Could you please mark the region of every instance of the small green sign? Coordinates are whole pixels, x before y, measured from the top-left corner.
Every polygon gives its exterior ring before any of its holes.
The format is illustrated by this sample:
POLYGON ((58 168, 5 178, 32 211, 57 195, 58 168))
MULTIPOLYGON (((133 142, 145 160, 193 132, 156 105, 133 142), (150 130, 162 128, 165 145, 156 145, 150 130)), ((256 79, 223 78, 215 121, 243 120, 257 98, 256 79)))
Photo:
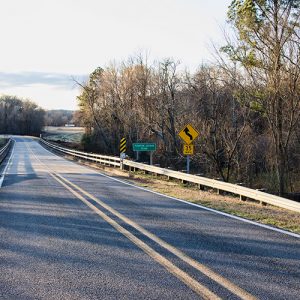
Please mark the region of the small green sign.
POLYGON ((133 151, 156 151, 156 144, 154 143, 133 143, 133 151))

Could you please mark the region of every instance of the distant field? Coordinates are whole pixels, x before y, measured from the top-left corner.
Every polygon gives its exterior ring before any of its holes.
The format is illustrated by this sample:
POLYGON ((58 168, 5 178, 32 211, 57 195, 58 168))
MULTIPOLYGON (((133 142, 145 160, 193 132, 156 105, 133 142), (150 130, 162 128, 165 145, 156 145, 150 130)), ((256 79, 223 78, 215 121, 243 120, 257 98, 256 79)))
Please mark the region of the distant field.
POLYGON ((84 127, 60 127, 48 126, 43 128, 43 136, 49 140, 54 141, 60 141, 72 143, 80 143, 83 135, 85 131, 84 127))
POLYGON ((60 126, 62 127, 49 126, 45 126, 43 129, 44 132, 53 133, 64 133, 62 132, 71 133, 84 133, 85 129, 84 127, 68 127, 60 126))

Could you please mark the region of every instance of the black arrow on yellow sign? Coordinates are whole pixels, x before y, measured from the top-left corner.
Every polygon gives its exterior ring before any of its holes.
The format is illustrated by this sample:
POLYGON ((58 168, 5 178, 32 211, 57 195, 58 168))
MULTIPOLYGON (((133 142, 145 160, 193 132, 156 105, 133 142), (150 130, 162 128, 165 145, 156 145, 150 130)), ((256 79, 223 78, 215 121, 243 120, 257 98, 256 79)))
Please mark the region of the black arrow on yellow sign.
POLYGON ((191 141, 193 140, 193 136, 191 135, 188 127, 187 126, 184 130, 185 134, 189 137, 191 141))

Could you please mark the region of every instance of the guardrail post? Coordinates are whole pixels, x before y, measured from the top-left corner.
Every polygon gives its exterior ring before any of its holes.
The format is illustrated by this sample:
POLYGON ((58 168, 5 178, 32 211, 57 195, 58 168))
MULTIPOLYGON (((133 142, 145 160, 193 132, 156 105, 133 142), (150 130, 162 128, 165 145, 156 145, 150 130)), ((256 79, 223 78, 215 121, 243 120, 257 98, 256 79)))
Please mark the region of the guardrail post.
POLYGON ((199 190, 200 190, 204 191, 205 189, 205 187, 203 185, 199 184, 198 185, 199 190))
POLYGON ((246 201, 246 197, 242 195, 239 195, 239 199, 242 201, 246 201))

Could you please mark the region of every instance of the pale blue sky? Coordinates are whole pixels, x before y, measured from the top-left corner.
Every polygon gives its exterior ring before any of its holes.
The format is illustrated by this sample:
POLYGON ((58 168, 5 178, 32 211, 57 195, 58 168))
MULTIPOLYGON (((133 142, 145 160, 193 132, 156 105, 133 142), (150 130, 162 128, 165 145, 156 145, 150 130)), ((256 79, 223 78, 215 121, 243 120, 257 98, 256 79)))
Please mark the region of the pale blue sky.
POLYGON ((74 76, 80 79, 94 70, 98 66, 104 67, 112 60, 122 60, 140 51, 149 51, 152 59, 161 59, 167 57, 172 57, 181 61, 183 66, 195 70, 200 63, 210 58, 209 49, 211 42, 221 43, 222 37, 222 32, 221 28, 225 23, 227 9, 232 0, 77 0, 0 0, 1 15, 0 22, 0 35, 1 39, 0 56, 0 94, 11 94, 32 99, 46 109, 59 108, 76 109, 76 96, 79 92, 70 78, 74 76))

